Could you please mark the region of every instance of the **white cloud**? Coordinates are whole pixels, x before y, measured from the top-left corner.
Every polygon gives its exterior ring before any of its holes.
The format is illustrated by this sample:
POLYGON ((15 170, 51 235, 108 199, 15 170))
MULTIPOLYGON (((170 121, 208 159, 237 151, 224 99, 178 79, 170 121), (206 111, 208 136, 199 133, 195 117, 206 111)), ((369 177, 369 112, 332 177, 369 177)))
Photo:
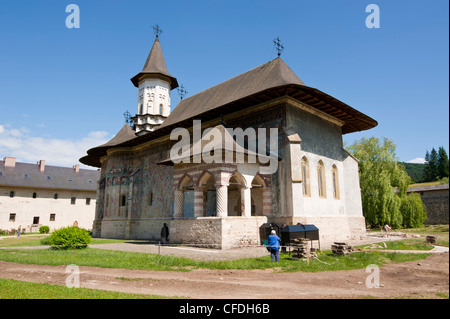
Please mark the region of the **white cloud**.
POLYGON ((0 157, 11 156, 16 158, 19 162, 35 163, 40 160, 45 160, 48 165, 66 166, 70 167, 76 164, 81 164, 80 166, 84 166, 79 161, 80 158, 86 155, 86 151, 91 148, 106 143, 110 138, 107 132, 101 131, 94 131, 87 134, 88 135, 77 140, 69 139, 62 139, 47 137, 31 136, 27 130, 21 130, 13 128, 8 125, 0 125, 0 157))
POLYGON ((416 158, 414 159, 407 162, 408 163, 424 164, 426 163, 425 158, 416 158))

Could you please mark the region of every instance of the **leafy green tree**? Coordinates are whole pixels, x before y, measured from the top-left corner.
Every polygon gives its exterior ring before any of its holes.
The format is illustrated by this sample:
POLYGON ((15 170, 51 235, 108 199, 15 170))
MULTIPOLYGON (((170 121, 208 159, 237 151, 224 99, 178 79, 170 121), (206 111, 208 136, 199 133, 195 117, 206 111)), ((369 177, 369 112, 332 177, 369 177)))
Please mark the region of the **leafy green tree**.
POLYGON ((401 197, 401 204, 400 209, 402 213, 403 219, 403 225, 406 227, 418 228, 423 226, 423 223, 426 219, 426 211, 425 207, 422 202, 420 195, 416 193, 411 194, 406 196, 401 197))
POLYGON ((439 179, 442 179, 446 177, 448 178, 449 176, 449 159, 446 151, 443 146, 440 146, 438 152, 438 166, 437 168, 439 179))
POLYGON ((406 172, 404 166, 398 164, 398 160, 395 154, 395 144, 387 138, 384 138, 382 143, 378 138, 373 137, 371 138, 363 138, 359 141, 356 141, 347 148, 359 161, 359 169, 363 212, 367 223, 371 225, 381 225, 388 224, 396 228, 403 226, 403 218, 401 210, 401 198, 405 196, 411 179, 406 172), (394 194, 393 187, 397 187, 399 191, 398 194, 394 194))

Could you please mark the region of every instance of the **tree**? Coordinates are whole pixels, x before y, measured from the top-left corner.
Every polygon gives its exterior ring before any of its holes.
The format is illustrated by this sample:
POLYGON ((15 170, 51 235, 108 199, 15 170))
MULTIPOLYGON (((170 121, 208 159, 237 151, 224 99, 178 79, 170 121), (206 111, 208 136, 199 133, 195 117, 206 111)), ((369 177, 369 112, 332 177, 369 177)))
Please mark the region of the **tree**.
POLYGON ((445 147, 441 146, 438 151, 438 166, 437 168, 439 180, 446 177, 449 178, 449 159, 447 153, 444 148, 445 147))
POLYGON ((411 195, 403 196, 401 199, 400 211, 402 212, 403 221, 403 225, 406 227, 418 228, 423 226, 423 223, 426 219, 426 211, 425 207, 422 202, 420 195, 416 193, 412 193, 411 195))
POLYGON ((446 177, 449 177, 449 161, 448 156, 444 148, 441 146, 438 153, 434 147, 430 154, 427 150, 425 157, 426 163, 424 170, 424 182, 433 182, 446 177))
POLYGON ((398 164, 398 160, 395 154, 395 143, 385 137, 382 144, 378 138, 373 137, 371 138, 363 138, 359 141, 356 141, 347 148, 359 161, 359 169, 363 212, 367 223, 371 225, 380 225, 389 224, 395 228, 400 228, 403 224, 403 218, 401 210, 401 198, 405 197, 411 179, 406 172, 404 166, 398 164), (394 193, 393 187, 398 187, 398 194, 394 193))

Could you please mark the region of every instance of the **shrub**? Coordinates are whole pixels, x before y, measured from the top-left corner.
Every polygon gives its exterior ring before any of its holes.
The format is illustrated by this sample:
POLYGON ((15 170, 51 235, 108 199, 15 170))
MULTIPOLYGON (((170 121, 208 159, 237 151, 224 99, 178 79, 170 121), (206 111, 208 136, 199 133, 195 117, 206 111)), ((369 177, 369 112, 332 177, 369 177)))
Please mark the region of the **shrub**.
POLYGON ((39 228, 39 232, 42 234, 48 234, 50 229, 49 228, 48 226, 42 226, 39 228))
POLYGON ((51 236, 48 236, 40 240, 41 245, 52 245, 50 244, 51 236))
POLYGON ((423 222, 427 219, 426 211, 419 194, 414 193, 403 197, 401 203, 400 210, 403 216, 403 223, 405 227, 410 228, 418 228, 423 226, 423 222))
POLYGON ((88 231, 84 229, 76 227, 67 227, 56 230, 50 237, 49 244, 54 248, 58 249, 81 248, 86 248, 91 241, 91 238, 88 231))

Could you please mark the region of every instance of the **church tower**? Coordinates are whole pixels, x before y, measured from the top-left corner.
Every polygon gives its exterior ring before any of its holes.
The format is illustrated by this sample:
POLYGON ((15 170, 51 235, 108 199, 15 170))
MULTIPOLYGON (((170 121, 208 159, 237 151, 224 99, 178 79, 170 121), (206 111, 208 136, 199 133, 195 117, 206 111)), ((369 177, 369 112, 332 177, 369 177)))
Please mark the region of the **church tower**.
POLYGON ((150 131, 154 131, 169 116, 171 107, 170 104, 170 91, 178 86, 177 79, 170 75, 167 69, 159 40, 159 35, 161 31, 157 25, 155 29, 156 38, 142 71, 131 79, 132 82, 139 90, 136 116, 132 118, 133 124, 133 128, 137 135, 142 135, 150 131))

